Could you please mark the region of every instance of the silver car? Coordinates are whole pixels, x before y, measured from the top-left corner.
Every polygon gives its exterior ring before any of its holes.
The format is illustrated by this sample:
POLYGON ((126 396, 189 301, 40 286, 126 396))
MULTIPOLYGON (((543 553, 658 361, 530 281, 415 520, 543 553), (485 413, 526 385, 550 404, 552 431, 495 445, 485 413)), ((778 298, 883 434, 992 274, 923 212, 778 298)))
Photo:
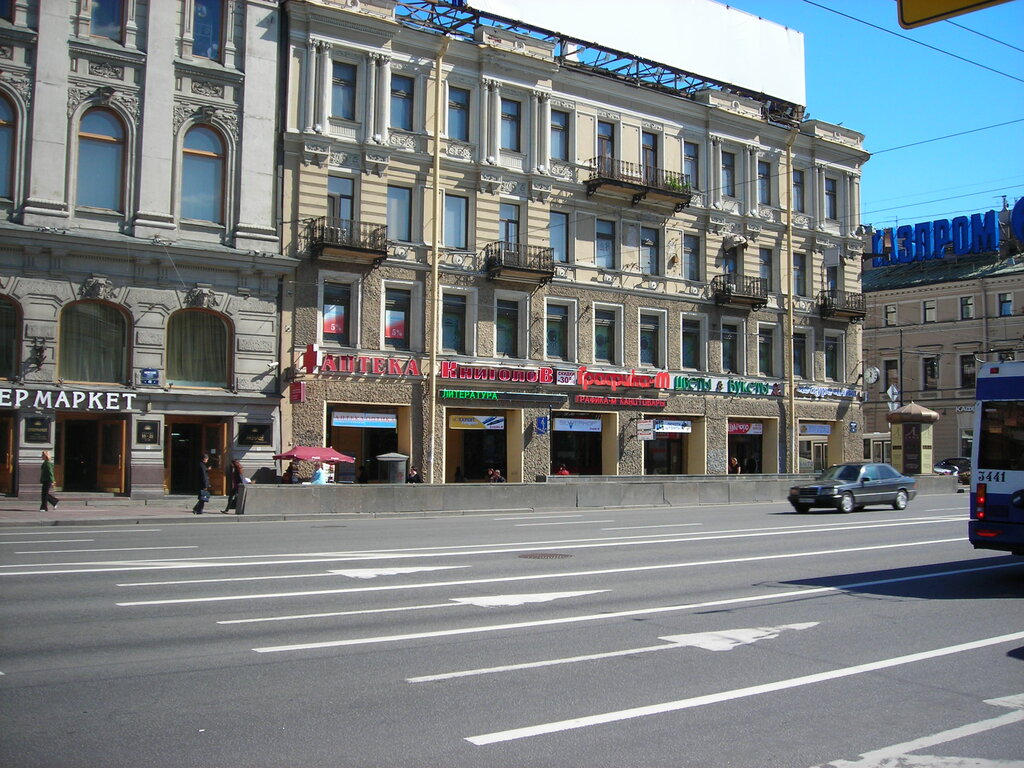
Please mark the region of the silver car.
POLYGON ((883 463, 848 463, 831 466, 811 484, 790 488, 788 499, 796 511, 802 513, 816 507, 827 507, 849 512, 874 504, 887 504, 898 510, 903 509, 916 494, 916 482, 914 478, 903 475, 890 465, 883 463))

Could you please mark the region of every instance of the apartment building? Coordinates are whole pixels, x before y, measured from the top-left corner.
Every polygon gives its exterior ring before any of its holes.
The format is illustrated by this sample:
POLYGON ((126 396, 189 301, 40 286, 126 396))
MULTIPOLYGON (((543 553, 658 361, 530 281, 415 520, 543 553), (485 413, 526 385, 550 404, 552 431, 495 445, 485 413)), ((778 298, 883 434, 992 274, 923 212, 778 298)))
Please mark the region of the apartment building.
POLYGON ((210 452, 214 492, 223 492, 229 459, 239 458, 250 474, 273 472, 275 446, 280 444, 279 317, 283 279, 291 274, 294 259, 280 254, 275 158, 280 17, 277 0, 11 0, 0 7, 0 494, 37 494, 41 451, 49 451, 56 461, 57 486, 67 491, 146 495, 196 493, 200 453, 210 452))
POLYGON ((376 478, 379 454, 403 453, 433 482, 484 480, 487 468, 498 467, 510 481, 531 481, 564 467, 582 475, 721 474, 734 457, 745 472, 770 473, 806 470, 860 456, 861 342, 859 179, 868 156, 856 131, 803 117, 804 106, 683 71, 532 25, 430 2, 288 0, 284 83, 283 252, 297 260, 295 277, 285 294, 281 345, 290 351, 282 421, 295 444, 328 444, 350 454, 376 478))
MULTIPOLYGON (((891 407, 916 402, 941 414, 933 429, 933 457, 971 456, 977 370, 983 363, 1024 358, 1024 198, 1011 209, 1007 203, 1002 210, 900 227, 897 231, 875 232, 862 282, 868 311, 864 326, 864 360, 881 372, 877 382, 868 388, 868 400, 863 407, 868 433, 888 433, 886 417, 891 407)), ((875 454, 884 456, 886 436, 879 434, 874 447, 875 454)))

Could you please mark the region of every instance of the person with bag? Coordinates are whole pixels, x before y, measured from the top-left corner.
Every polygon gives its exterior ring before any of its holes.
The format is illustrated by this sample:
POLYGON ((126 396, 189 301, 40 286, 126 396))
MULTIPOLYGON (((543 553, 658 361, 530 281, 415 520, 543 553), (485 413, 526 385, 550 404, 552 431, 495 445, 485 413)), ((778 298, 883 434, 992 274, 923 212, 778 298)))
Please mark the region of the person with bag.
POLYGON ((54 467, 48 451, 42 451, 42 463, 40 476, 41 490, 41 505, 39 511, 44 512, 48 511, 47 503, 52 504, 53 508, 56 509, 59 501, 50 491, 54 483, 54 467))
POLYGON ((237 509, 237 496, 239 489, 247 480, 244 475, 242 466, 239 460, 236 459, 231 461, 231 467, 229 483, 229 492, 225 509, 220 513, 225 514, 229 514, 231 509, 236 509, 236 514, 241 514, 237 509))
POLYGON ((205 504, 210 498, 209 486, 210 486, 208 467, 209 455, 204 453, 199 464, 199 486, 197 498, 197 502, 192 509, 193 514, 199 515, 204 513, 204 508, 205 504))

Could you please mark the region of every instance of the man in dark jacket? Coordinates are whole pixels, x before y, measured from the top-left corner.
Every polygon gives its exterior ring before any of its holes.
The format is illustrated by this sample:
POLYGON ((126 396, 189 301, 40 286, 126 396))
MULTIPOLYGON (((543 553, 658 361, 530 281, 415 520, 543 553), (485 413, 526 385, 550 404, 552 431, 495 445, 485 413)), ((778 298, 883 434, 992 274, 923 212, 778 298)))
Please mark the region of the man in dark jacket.
POLYGON ((55 510, 60 501, 51 493, 51 489, 54 483, 54 466, 47 451, 42 451, 42 462, 40 478, 41 488, 41 506, 39 511, 44 512, 48 511, 47 503, 52 504, 55 510))
POLYGON ((209 479, 208 464, 209 458, 208 454, 204 453, 199 464, 199 487, 196 505, 192 509, 193 514, 203 514, 205 504, 209 497, 208 491, 210 484, 209 479))

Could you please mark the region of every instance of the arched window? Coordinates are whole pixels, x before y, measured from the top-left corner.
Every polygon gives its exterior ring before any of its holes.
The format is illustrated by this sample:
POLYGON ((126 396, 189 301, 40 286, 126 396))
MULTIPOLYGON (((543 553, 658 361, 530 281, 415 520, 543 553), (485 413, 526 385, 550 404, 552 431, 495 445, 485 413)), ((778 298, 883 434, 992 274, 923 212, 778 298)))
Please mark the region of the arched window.
POLYGON ((12 379, 16 377, 17 371, 17 353, 19 337, 18 328, 19 324, 17 307, 4 297, 0 297, 0 379, 12 379))
POLYGON ((224 153, 223 141, 216 131, 207 126, 197 125, 189 130, 184 139, 182 167, 181 213, 183 218, 222 223, 223 213, 224 153))
POLYGON ((118 117, 108 109, 97 108, 87 111, 81 121, 79 132, 77 195, 77 205, 121 211, 123 206, 124 152, 124 128, 118 117))
POLYGON ((58 377, 70 381, 109 383, 126 383, 127 340, 127 322, 124 315, 114 306, 98 302, 85 301, 69 305, 61 312, 60 325, 58 363, 58 377))
POLYGON ((13 174, 15 163, 16 127, 15 120, 15 111, 6 98, 0 97, 0 198, 13 198, 13 174))
POLYGON ((166 376, 168 383, 181 386, 210 387, 228 387, 228 328, 223 318, 216 314, 201 310, 183 310, 169 317, 167 328, 167 367, 166 376))

